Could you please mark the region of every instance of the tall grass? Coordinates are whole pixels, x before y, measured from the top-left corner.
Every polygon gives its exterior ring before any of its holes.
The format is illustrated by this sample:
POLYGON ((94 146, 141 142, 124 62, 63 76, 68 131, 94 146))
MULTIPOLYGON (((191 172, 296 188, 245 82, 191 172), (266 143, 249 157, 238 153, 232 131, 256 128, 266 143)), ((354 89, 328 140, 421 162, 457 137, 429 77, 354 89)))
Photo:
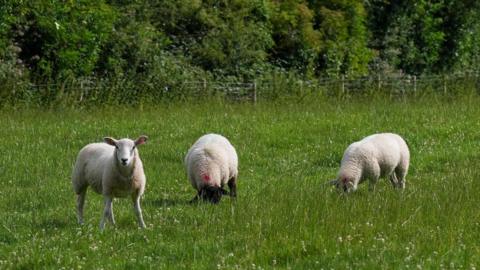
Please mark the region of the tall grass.
MULTIPOLYGON (((379 97, 410 98, 424 98, 453 97, 478 95, 480 83, 478 73, 472 72, 444 75, 416 76, 393 74, 381 75, 373 75, 362 77, 348 78, 327 77, 306 80, 298 73, 272 70, 264 72, 254 80, 244 80, 234 77, 214 77, 210 74, 187 73, 180 76, 174 72, 183 69, 175 65, 174 70, 165 74, 148 76, 126 75, 122 77, 68 77, 52 82, 45 82, 34 84, 27 81, 19 75, 0 78, 0 107, 7 107, 23 108, 27 107, 46 108, 70 108, 126 105, 135 106, 154 105, 160 102, 187 102, 216 99, 228 101, 236 100, 263 101, 285 101, 302 102, 316 97, 345 99, 362 97, 370 99, 379 97)), ((16 71, 10 66, 0 64, 0 68, 16 71)))
POLYGON ((0 114, 0 183, 0 268, 92 268, 246 269, 289 268, 293 269, 470 268, 480 264, 478 193, 480 134, 478 96, 469 99, 455 98, 421 99, 417 101, 398 99, 306 99, 301 102, 288 102, 248 104, 224 104, 210 101, 191 103, 163 104, 135 108, 119 106, 92 109, 22 110, 3 110, 0 114), (138 230, 129 198, 119 199, 113 204, 118 224, 101 232, 98 228, 103 207, 101 196, 88 191, 84 226, 77 225, 70 176, 75 157, 81 147, 108 135, 118 137, 134 137, 144 133, 151 139, 140 150, 147 176, 147 187, 143 202, 146 230, 138 230), (412 158, 406 189, 402 192, 392 189, 388 181, 380 181, 375 192, 369 192, 363 184, 356 193, 344 197, 325 183, 335 176, 344 150, 348 144, 372 133, 385 131, 395 132, 404 136, 411 148, 412 158), (237 201, 223 198, 219 205, 202 204, 193 206, 186 203, 196 194, 186 178, 182 161, 190 145, 201 135, 208 132, 220 133, 229 138, 239 153, 240 169, 237 201))

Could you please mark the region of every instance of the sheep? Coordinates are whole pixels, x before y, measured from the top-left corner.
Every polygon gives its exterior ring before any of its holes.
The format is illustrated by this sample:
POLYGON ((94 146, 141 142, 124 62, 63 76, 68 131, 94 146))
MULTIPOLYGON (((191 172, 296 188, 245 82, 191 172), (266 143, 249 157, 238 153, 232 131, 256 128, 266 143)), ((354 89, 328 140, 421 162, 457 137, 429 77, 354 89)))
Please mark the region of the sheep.
POLYGON ((185 158, 185 164, 188 177, 194 189, 196 189, 197 193, 190 203, 196 202, 200 199, 211 202, 215 204, 219 202, 222 196, 229 194, 232 198, 236 198, 236 184, 238 176, 238 158, 235 149, 225 137, 217 134, 208 134, 199 138, 192 146, 189 150, 185 158), (222 188, 227 182, 230 193, 222 188))
POLYGON ((113 225, 115 224, 112 206, 113 198, 118 197, 125 197, 130 195, 133 201, 134 210, 140 227, 145 229, 145 226, 140 205, 140 199, 143 194, 145 189, 146 179, 137 146, 143 144, 147 141, 148 137, 143 135, 134 141, 128 138, 117 140, 110 137, 104 137, 104 143, 92 143, 87 145, 81 149, 76 160, 72 175, 72 183, 74 191, 77 195, 77 216, 79 224, 83 224, 83 211, 87 187, 90 186, 96 193, 104 195, 104 209, 99 229, 103 230, 107 218, 113 225))
POLYGON ((336 179, 331 181, 337 188, 347 193, 356 190, 359 183, 362 183, 365 179, 369 179, 369 190, 374 190, 376 183, 380 177, 388 177, 394 188, 404 189, 410 158, 409 148, 403 138, 396 134, 390 133, 376 134, 366 137, 360 141, 352 143, 346 150, 341 161, 341 166, 336 179))

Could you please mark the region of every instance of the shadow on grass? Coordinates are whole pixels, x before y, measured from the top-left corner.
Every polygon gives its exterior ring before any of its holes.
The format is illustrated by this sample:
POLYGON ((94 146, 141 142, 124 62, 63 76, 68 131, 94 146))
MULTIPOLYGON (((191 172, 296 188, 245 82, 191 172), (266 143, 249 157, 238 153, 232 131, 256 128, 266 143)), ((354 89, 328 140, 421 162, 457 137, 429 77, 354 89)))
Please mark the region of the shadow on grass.
POLYGON ((45 220, 41 221, 36 224, 36 227, 43 229, 60 229, 65 228, 71 225, 71 223, 69 223, 64 220, 53 218, 54 219, 45 220))

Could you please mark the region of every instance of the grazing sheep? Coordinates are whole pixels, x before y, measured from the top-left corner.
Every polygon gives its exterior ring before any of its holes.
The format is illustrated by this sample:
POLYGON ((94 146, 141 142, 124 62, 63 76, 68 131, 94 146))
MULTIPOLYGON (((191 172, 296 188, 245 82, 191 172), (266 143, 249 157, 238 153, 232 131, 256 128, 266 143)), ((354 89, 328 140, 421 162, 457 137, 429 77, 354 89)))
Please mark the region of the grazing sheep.
POLYGON ((409 150, 407 144, 399 135, 390 133, 376 134, 366 137, 360 141, 351 144, 346 150, 343 156, 340 169, 336 180, 330 182, 346 192, 355 191, 359 183, 362 183, 365 179, 369 179, 369 189, 374 190, 376 183, 380 177, 388 177, 394 188, 405 189, 405 177, 408 171, 410 156, 409 150))
POLYGON ((236 183, 238 175, 238 158, 235 149, 225 137, 215 134, 207 134, 198 139, 189 150, 185 158, 186 171, 193 187, 197 190, 197 195, 190 201, 195 202, 200 198, 214 203, 218 203, 223 195, 229 193, 222 188, 227 183, 229 187, 231 197, 236 197, 236 183))
POLYGON ((137 146, 145 143, 147 140, 147 136, 140 136, 137 140, 125 139, 118 140, 108 137, 104 138, 104 143, 93 143, 86 146, 79 152, 72 175, 72 182, 74 191, 77 195, 77 215, 79 224, 83 224, 83 209, 87 187, 90 186, 97 194, 103 194, 105 205, 100 227, 103 231, 106 219, 109 219, 112 224, 115 224, 112 207, 113 197, 125 197, 130 195, 133 201, 134 210, 140 227, 145 228, 140 205, 140 200, 145 188, 146 179, 144 173, 142 162, 140 158, 137 146))

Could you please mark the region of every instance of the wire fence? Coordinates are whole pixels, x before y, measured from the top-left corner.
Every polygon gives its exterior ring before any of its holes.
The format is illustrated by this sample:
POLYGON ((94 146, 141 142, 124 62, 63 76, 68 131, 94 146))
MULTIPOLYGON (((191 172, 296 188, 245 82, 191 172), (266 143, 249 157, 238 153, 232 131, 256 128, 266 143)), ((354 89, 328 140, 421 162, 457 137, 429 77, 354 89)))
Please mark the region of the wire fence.
POLYGON ((257 100, 281 96, 296 96, 302 99, 311 94, 319 94, 345 96, 359 94, 376 94, 383 93, 399 95, 416 95, 426 93, 433 93, 448 94, 460 92, 464 89, 474 90, 478 94, 480 87, 480 77, 478 72, 463 72, 450 74, 421 76, 407 75, 378 75, 350 78, 346 76, 321 78, 313 80, 305 80, 291 79, 283 77, 278 79, 261 79, 247 82, 202 80, 196 81, 178 81, 171 82, 153 81, 118 81, 114 83, 111 81, 88 78, 77 78, 54 84, 30 84, 24 87, 31 94, 40 93, 44 96, 53 95, 57 99, 68 97, 78 103, 94 99, 106 99, 110 96, 123 96, 125 100, 137 95, 152 96, 152 100, 175 96, 179 99, 191 99, 219 95, 232 100, 257 102, 257 100))
MULTIPOLYGON (((296 80, 287 82, 290 95, 291 93, 301 96, 317 92, 325 94, 348 95, 361 93, 374 94, 379 92, 384 93, 400 95, 413 95, 427 93, 439 93, 443 94, 456 93, 465 88, 474 89, 479 93, 480 85, 480 74, 476 72, 465 72, 445 75, 430 75, 426 76, 404 75, 387 76, 381 75, 350 78, 343 76, 336 78, 322 78, 315 80, 296 80)), ((221 82, 216 81, 210 82, 205 80, 196 82, 187 82, 183 83, 183 87, 188 88, 192 88, 192 94, 201 95, 212 90, 223 93, 227 96, 233 97, 239 99, 248 99, 256 103, 258 96, 264 97, 266 93, 271 93, 277 90, 281 93, 284 92, 285 82, 265 81, 261 80, 243 83, 221 82)))

